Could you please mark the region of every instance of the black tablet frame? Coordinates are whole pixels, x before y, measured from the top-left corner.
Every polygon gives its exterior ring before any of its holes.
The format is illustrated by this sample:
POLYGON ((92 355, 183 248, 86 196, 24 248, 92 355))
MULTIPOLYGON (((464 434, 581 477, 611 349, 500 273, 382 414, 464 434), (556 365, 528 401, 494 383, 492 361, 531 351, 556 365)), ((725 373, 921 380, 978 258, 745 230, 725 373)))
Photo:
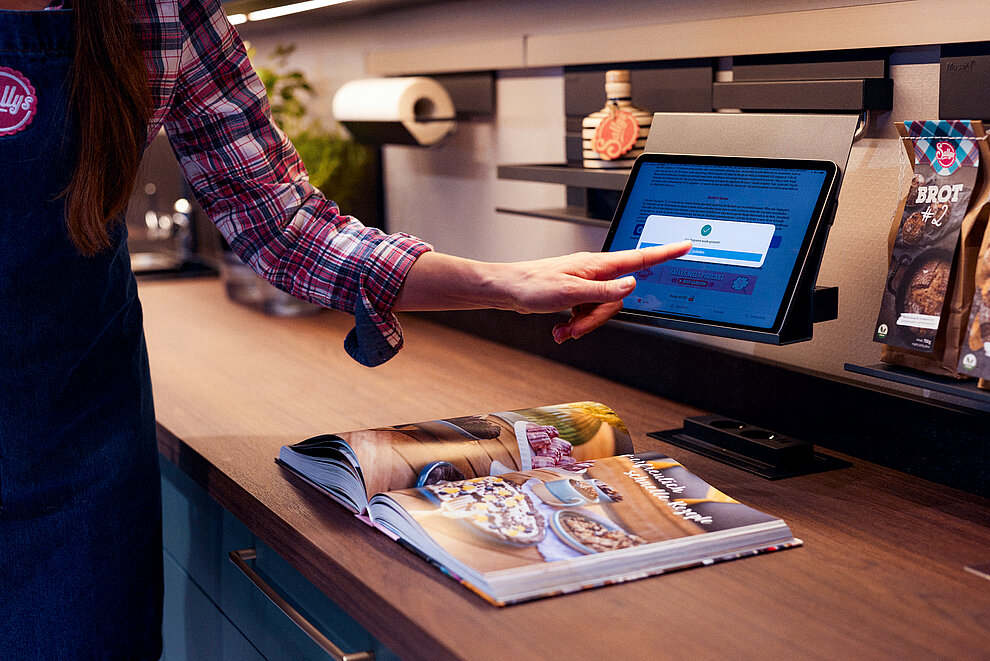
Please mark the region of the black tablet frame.
POLYGON ((617 320, 676 330, 741 339, 770 344, 786 344, 811 339, 815 317, 815 284, 829 229, 834 217, 840 169, 830 160, 724 156, 689 154, 666 154, 647 152, 637 158, 624 188, 602 248, 603 253, 609 251, 630 194, 643 163, 658 162, 791 169, 825 170, 826 175, 800 250, 794 265, 774 322, 769 328, 763 328, 681 316, 663 312, 649 312, 624 308, 615 316, 617 320))

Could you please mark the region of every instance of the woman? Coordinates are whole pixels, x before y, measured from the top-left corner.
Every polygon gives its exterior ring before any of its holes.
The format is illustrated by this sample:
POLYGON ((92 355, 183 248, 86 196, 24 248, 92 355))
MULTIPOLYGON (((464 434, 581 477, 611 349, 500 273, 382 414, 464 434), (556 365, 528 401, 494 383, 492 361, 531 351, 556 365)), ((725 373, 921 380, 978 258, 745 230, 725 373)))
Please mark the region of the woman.
POLYGON ((73 0, 71 4, 44 0, 0 0, 0 190, 0 515, 0 658, 158 658, 160 653, 161 579, 160 503, 153 411, 141 315, 121 221, 143 149, 163 126, 201 203, 240 257, 277 286, 301 298, 355 314, 355 327, 344 343, 350 355, 368 366, 386 361, 402 346, 394 310, 496 307, 527 313, 572 309, 571 319, 553 329, 557 342, 582 335, 608 320, 634 286, 633 278, 619 276, 684 253, 687 245, 608 255, 579 255, 511 264, 488 264, 439 254, 415 238, 365 228, 312 188, 292 147, 272 125, 263 89, 217 0, 73 0))

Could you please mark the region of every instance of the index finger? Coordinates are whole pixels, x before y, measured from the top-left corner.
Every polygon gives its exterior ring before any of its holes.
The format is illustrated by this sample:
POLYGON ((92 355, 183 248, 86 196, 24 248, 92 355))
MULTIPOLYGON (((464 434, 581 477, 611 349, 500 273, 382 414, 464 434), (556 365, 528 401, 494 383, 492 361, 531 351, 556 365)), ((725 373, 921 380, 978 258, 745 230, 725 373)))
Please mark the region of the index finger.
POLYGON ((594 266, 600 279, 611 279, 629 273, 648 268, 665 261, 679 257, 690 251, 692 244, 690 240, 644 248, 623 250, 600 254, 600 258, 594 266))

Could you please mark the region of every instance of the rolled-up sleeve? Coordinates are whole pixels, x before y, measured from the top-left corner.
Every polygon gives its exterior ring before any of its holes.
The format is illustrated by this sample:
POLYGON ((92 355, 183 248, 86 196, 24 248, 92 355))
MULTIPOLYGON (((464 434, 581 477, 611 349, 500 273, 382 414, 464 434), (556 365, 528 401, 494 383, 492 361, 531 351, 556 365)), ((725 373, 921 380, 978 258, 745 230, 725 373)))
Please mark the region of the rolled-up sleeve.
POLYGON ((338 206, 310 184, 304 166, 286 136, 273 125, 264 87, 252 69, 243 44, 228 21, 218 1, 181 3, 179 16, 185 34, 178 80, 165 127, 178 159, 203 208, 238 256, 273 285, 303 300, 355 315, 355 327, 345 340, 345 348, 354 359, 368 366, 380 364, 393 356, 402 346, 401 329, 392 309, 407 272, 418 256, 432 247, 406 234, 386 234, 339 212, 338 206))

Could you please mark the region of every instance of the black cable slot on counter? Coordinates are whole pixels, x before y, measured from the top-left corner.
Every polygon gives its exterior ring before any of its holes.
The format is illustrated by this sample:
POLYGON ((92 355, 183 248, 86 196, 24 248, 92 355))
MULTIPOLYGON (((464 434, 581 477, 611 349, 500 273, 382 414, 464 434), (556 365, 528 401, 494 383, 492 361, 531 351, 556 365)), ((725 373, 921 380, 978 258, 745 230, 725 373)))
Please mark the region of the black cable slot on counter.
POLYGON ((814 444, 719 415, 708 415, 684 419, 683 429, 652 432, 647 435, 771 480, 793 477, 848 467, 853 464, 815 451, 814 444))

